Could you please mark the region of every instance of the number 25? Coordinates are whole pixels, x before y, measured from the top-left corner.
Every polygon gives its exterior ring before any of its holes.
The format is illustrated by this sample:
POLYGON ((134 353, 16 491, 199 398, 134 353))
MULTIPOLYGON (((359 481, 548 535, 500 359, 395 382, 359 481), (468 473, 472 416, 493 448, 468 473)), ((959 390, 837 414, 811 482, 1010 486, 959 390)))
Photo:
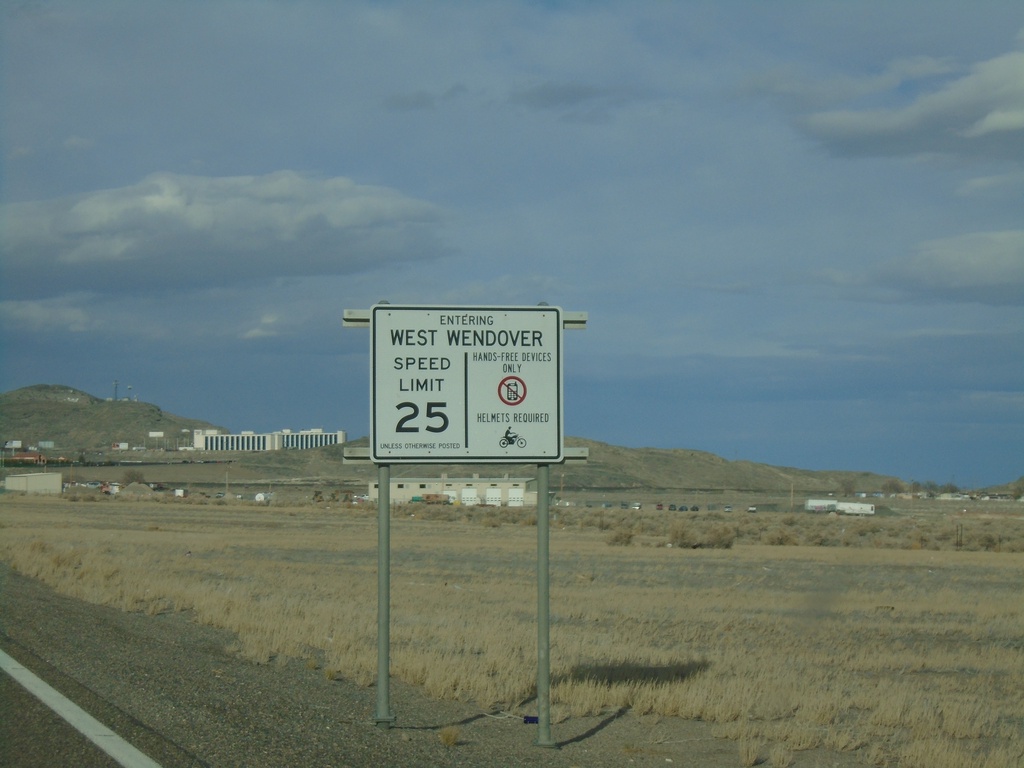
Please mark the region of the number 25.
MULTIPOLYGON (((430 420, 440 419, 440 425, 425 425, 426 431, 437 433, 443 432, 449 427, 449 419, 442 409, 446 407, 447 402, 427 402, 426 407, 425 419, 430 420)), ((419 406, 411 402, 401 402, 395 408, 400 411, 406 410, 409 412, 399 419, 396 426, 396 432, 403 433, 412 433, 419 432, 419 427, 409 424, 419 416, 419 406)))

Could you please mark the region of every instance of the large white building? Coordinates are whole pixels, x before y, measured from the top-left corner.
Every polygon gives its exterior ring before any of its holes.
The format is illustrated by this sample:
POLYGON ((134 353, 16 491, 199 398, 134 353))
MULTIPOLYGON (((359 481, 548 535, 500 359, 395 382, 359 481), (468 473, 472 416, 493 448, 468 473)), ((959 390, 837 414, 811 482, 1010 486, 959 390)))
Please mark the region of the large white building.
POLYGON ((291 430, 282 430, 269 433, 259 433, 244 431, 238 434, 228 434, 213 430, 196 429, 193 433, 193 446, 195 450, 206 451, 265 451, 285 449, 309 449, 346 443, 346 431, 325 432, 321 429, 312 429, 295 432, 291 430))
MULTIPOLYGON (((471 478, 449 478, 445 473, 438 478, 412 478, 392 477, 390 484, 390 499, 393 504, 402 504, 420 501, 427 497, 448 496, 448 503, 470 506, 480 505, 518 507, 537 505, 536 480, 531 478, 510 478, 507 474, 500 478, 481 478, 476 474, 471 478)), ((379 484, 372 481, 369 485, 369 500, 375 502, 379 499, 379 484)))

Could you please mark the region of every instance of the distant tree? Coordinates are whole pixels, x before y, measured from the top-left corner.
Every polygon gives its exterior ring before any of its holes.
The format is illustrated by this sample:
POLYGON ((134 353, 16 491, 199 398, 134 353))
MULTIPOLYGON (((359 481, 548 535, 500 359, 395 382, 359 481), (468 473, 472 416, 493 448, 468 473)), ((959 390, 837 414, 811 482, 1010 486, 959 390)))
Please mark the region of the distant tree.
POLYGON ((840 494, 845 497, 853 496, 855 492, 855 480, 851 477, 841 479, 839 486, 840 494))
POLYGON ((904 492, 905 488, 903 482, 898 479, 893 478, 885 481, 882 485, 882 491, 888 494, 898 494, 904 492))
POLYGON ((140 469, 127 469, 122 476, 122 484, 126 486, 135 483, 145 483, 144 474, 140 469))
POLYGON ((940 493, 947 494, 954 494, 959 492, 958 486, 952 483, 946 483, 938 489, 940 493))

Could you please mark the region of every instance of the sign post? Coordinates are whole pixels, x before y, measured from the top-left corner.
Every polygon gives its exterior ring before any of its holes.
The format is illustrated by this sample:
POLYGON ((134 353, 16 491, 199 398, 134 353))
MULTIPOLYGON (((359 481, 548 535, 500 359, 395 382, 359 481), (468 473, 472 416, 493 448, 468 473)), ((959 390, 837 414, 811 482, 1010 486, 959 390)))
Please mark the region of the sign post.
POLYGON ((374 721, 378 728, 388 729, 394 725, 395 718, 390 709, 389 695, 390 649, 390 466, 386 464, 379 464, 378 469, 378 640, 377 648, 378 663, 376 708, 374 721))
POLYGON ((537 532, 538 540, 537 573, 537 655, 538 659, 537 678, 538 729, 536 745, 546 747, 557 746, 551 737, 550 726, 550 616, 549 531, 549 502, 550 466, 542 463, 538 468, 537 532))
POLYGON ((345 460, 370 460, 378 465, 378 666, 375 723, 382 728, 391 728, 396 720, 389 703, 390 629, 390 465, 394 463, 536 463, 538 471, 538 617, 537 656, 538 746, 555 747, 550 731, 550 669, 549 492, 550 464, 587 457, 586 450, 565 451, 563 425, 562 328, 586 328, 586 314, 577 312, 567 317, 560 308, 543 305, 528 307, 393 305, 381 301, 368 311, 345 310, 345 325, 371 328, 370 382, 371 404, 370 445, 368 451, 346 451, 345 460))

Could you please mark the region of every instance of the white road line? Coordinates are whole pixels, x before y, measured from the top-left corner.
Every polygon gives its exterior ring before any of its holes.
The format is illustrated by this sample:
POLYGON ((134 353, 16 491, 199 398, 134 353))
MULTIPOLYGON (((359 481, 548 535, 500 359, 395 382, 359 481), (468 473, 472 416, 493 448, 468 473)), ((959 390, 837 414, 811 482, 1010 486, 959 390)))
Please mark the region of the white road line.
POLYGON ((124 768, 160 768, 159 764, 123 739, 50 686, 5 653, 0 650, 0 668, 92 742, 117 762, 124 768))

